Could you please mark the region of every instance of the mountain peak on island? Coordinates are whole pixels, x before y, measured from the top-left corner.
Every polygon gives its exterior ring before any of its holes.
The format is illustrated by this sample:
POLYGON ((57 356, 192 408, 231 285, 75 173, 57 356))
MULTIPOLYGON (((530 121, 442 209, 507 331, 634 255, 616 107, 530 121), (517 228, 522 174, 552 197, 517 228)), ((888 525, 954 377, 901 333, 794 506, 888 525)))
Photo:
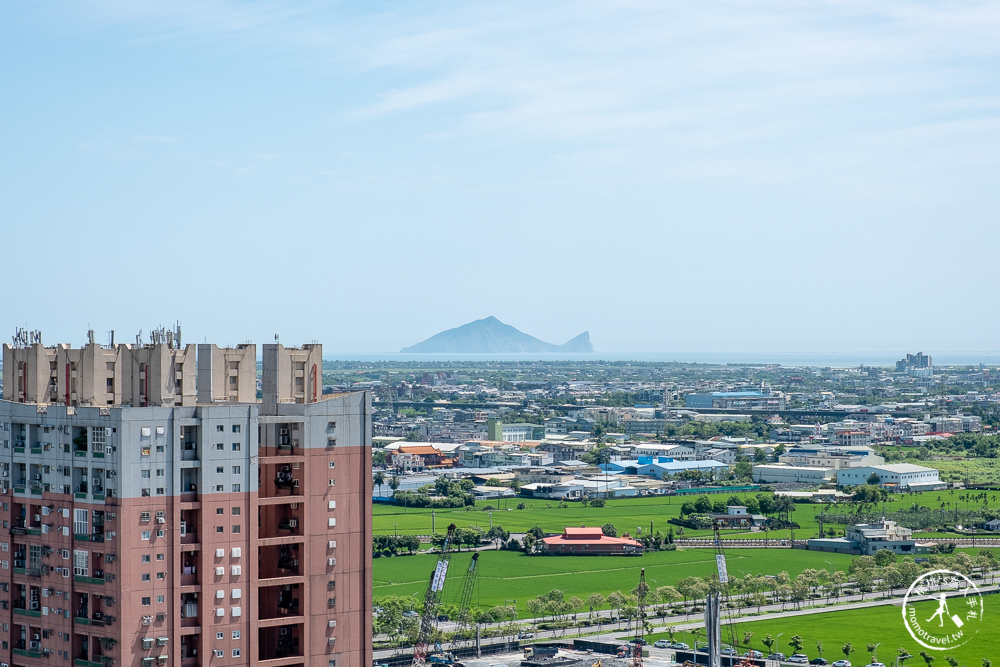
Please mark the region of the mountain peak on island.
POLYGON ((562 345, 547 343, 522 332, 512 326, 503 323, 493 316, 485 318, 439 333, 415 345, 403 348, 400 352, 407 353, 524 353, 547 352, 591 353, 593 349, 588 332, 584 332, 562 345))

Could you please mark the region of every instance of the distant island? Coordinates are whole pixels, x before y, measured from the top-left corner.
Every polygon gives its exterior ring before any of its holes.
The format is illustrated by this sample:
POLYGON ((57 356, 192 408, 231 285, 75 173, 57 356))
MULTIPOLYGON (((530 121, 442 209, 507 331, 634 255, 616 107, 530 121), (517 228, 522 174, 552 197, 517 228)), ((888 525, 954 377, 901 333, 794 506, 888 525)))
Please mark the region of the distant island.
POLYGON ((407 353, 549 353, 557 352, 580 353, 589 353, 593 351, 588 332, 584 332, 562 345, 547 343, 525 333, 490 316, 437 334, 415 345, 403 348, 400 352, 407 353))

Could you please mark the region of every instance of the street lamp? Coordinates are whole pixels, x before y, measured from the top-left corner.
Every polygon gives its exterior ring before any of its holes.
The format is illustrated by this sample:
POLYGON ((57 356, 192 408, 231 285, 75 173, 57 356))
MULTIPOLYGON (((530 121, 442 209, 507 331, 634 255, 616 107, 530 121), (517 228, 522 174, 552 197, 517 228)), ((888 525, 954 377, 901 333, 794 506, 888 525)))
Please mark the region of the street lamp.
POLYGON ((876 643, 873 652, 872 662, 877 664, 877 649, 879 645, 883 642, 876 643))

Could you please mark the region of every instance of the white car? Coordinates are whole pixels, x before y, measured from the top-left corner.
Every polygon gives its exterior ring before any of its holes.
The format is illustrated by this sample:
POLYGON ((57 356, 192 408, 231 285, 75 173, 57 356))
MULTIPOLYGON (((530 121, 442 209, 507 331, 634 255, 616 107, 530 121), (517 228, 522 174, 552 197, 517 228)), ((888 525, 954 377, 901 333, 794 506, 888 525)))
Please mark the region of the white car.
POLYGON ((795 654, 788 658, 787 662, 797 664, 808 664, 809 660, 807 655, 803 654, 795 654))
POLYGON ((667 640, 661 639, 654 642, 653 646, 657 648, 669 648, 671 643, 667 640))
POLYGON ((852 667, 851 661, 842 659, 843 660, 838 660, 832 663, 832 667, 852 667))

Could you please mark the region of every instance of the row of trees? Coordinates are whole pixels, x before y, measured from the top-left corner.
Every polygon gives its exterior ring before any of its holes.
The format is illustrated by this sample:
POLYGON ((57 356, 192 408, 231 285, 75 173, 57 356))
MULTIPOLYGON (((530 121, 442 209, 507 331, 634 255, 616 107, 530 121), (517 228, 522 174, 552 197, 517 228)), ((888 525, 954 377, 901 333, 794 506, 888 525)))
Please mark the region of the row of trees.
POLYGON ((786 522, 790 521, 790 513, 795 511, 795 504, 789 496, 776 496, 771 494, 759 493, 754 496, 749 496, 742 498, 734 494, 724 501, 720 500, 713 501, 708 495, 700 495, 693 501, 686 501, 681 508, 681 517, 697 514, 725 513, 728 505, 740 505, 745 506, 749 514, 761 514, 775 517, 786 522))
POLYGON ((419 540, 416 536, 403 536, 377 535, 373 537, 372 546, 373 556, 377 557, 384 556, 394 556, 403 553, 410 555, 414 553, 420 548, 421 544, 419 540))

